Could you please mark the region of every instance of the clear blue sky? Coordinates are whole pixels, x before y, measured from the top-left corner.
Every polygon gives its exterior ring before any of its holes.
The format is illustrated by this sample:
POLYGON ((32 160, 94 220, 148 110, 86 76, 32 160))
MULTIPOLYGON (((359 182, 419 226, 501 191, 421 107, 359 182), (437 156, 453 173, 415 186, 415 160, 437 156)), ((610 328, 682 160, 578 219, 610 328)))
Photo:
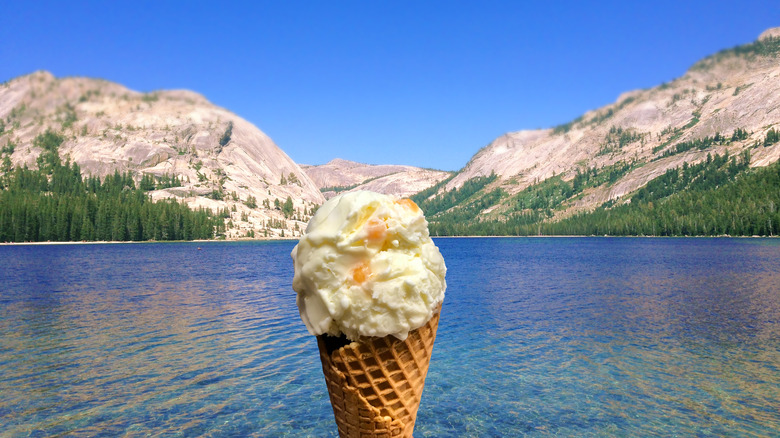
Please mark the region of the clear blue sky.
POLYGON ((0 8, 0 82, 41 69, 58 76, 83 76, 107 79, 136 90, 191 89, 257 125, 298 163, 321 164, 337 157, 374 164, 405 164, 449 170, 460 169, 482 147, 504 132, 548 127, 567 122, 586 111, 613 102, 622 91, 654 86, 682 75, 697 60, 716 51, 753 41, 764 29, 780 25, 779 1, 547 1, 292 1, 276 0, 252 2, 66 2, 9 1, 0 8))

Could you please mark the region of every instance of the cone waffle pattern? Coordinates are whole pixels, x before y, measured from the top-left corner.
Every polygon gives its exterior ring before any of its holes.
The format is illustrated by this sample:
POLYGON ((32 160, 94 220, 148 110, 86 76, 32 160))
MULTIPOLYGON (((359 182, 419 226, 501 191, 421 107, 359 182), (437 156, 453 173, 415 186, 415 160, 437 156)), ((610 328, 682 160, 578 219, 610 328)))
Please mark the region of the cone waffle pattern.
POLYGON ((363 338, 360 342, 353 342, 329 353, 324 334, 317 337, 325 377, 340 437, 345 438, 384 437, 411 437, 425 381, 439 320, 438 310, 427 324, 409 333, 405 342, 392 336, 363 338))

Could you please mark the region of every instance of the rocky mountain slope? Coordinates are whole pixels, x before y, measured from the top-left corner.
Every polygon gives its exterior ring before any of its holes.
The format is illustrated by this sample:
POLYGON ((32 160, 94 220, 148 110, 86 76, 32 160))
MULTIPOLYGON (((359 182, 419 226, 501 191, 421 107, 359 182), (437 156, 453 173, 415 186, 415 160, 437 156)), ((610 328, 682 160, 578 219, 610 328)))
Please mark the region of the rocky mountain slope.
POLYGON ((85 175, 103 176, 116 171, 131 173, 138 183, 147 174, 158 180, 158 189, 151 192, 153 199, 177 197, 192 207, 207 207, 215 211, 226 211, 228 226, 227 237, 298 235, 313 208, 325 201, 319 189, 303 170, 255 126, 234 114, 209 102, 201 95, 188 91, 161 91, 141 94, 109 81, 84 78, 56 78, 48 72, 37 72, 7 82, 0 86, 0 143, 3 158, 8 157, 12 164, 34 167, 41 148, 34 146, 34 138, 47 130, 57 131, 67 138, 59 149, 60 157, 77 162, 85 175), (175 178, 181 184, 177 187, 165 187, 167 182, 175 178), (288 199, 292 205, 284 206, 288 199))
POLYGON ((749 148, 751 155, 751 166, 765 166, 780 159, 780 143, 757 147, 771 129, 780 129, 780 27, 763 32, 756 42, 722 51, 697 62, 680 78, 650 89, 630 91, 620 95, 615 103, 586 113, 571 122, 549 129, 511 132, 499 137, 479 151, 457 175, 428 194, 431 199, 463 186, 476 178, 496 175, 483 189, 460 203, 460 207, 472 205, 481 197, 500 189, 502 194, 480 204, 479 218, 501 219, 517 213, 518 195, 530 187, 554 177, 571 182, 580 172, 621 169, 618 177, 596 187, 590 187, 566 202, 554 212, 560 218, 579 211, 590 210, 609 201, 618 202, 667 170, 688 163, 702 162, 709 155, 729 153, 734 156, 749 148))
POLYGON ((483 148, 457 174, 400 166, 370 166, 338 159, 321 166, 299 167, 261 131, 248 122, 190 91, 136 92, 109 81, 83 78, 56 78, 46 72, 38 72, 0 84, 0 162, 34 167, 41 151, 34 139, 49 129, 63 134, 67 140, 59 147, 60 157, 78 162, 83 173, 102 176, 116 171, 132 173, 138 183, 151 176, 158 182, 152 198, 178 198, 192 207, 205 207, 224 214, 229 238, 299 235, 316 206, 325 201, 321 188, 330 196, 339 191, 365 189, 406 196, 421 190, 414 198, 433 207, 429 220, 443 224, 519 220, 557 220, 597 208, 628 203, 632 194, 671 169, 702 162, 717 154, 747 157, 752 168, 770 165, 780 160, 780 99, 780 27, 764 32, 755 42, 719 52, 694 64, 682 77, 654 88, 627 92, 610 105, 588 112, 573 121, 548 129, 506 133, 483 148))
POLYGON ((376 165, 364 164, 341 159, 335 159, 325 164, 316 166, 302 165, 304 170, 328 199, 338 193, 346 191, 367 190, 404 197, 410 196, 432 186, 450 176, 450 172, 440 171, 402 165, 376 165))

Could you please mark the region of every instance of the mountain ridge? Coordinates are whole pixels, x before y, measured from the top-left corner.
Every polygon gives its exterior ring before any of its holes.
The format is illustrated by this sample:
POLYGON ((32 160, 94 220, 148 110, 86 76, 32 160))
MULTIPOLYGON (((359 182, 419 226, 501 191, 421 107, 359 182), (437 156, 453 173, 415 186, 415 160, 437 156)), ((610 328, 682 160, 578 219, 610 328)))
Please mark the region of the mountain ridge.
POLYGON ((624 166, 626 172, 615 181, 586 189, 551 213, 556 219, 584 211, 590 211, 607 202, 624 202, 627 196, 670 169, 680 166, 685 162, 696 163, 705 160, 708 155, 729 153, 734 156, 750 148, 752 167, 766 166, 780 159, 780 143, 757 148, 770 130, 780 126, 780 65, 777 61, 780 48, 780 27, 762 32, 760 39, 752 43, 720 51, 697 62, 681 77, 653 88, 623 92, 614 103, 585 113, 572 121, 552 128, 509 132, 500 136, 478 151, 457 174, 428 197, 441 197, 462 187, 466 182, 495 174, 496 178, 475 195, 452 207, 470 207, 477 199, 497 190, 504 192, 479 211, 473 220, 504 220, 518 214, 518 197, 527 189, 555 177, 570 183, 582 172, 624 166), (704 148, 686 146, 717 135, 731 138, 736 129, 747 134, 735 140, 711 142, 704 148))
POLYGON ((102 177, 116 171, 132 173, 138 182, 147 174, 157 179, 177 177, 182 186, 161 188, 150 192, 152 199, 177 198, 193 208, 203 207, 216 211, 229 211, 227 237, 236 238, 248 235, 278 236, 299 234, 311 213, 325 199, 316 186, 302 169, 262 131, 236 114, 212 104, 203 95, 187 90, 164 90, 140 93, 106 80, 79 77, 55 78, 50 72, 40 71, 7 81, 0 88, 0 119, 3 123, 0 141, 11 164, 33 167, 41 150, 34 145, 34 138, 48 130, 61 132, 66 139, 58 150, 63 159, 70 159, 79 164, 83 173, 102 177), (289 199, 293 205, 292 210, 282 211, 281 204, 289 199))
POLYGON ((341 192, 361 190, 366 190, 403 197, 407 197, 427 188, 450 176, 452 172, 448 172, 405 165, 377 165, 367 164, 336 158, 323 165, 305 165, 301 166, 328 199, 341 192))
POLYGON ((432 224, 457 219, 460 223, 505 222, 532 216, 542 222, 558 221, 588 212, 630 203, 632 196, 649 183, 671 171, 719 157, 746 157, 745 168, 761 168, 780 161, 780 142, 774 140, 780 120, 780 28, 767 29, 754 42, 719 51, 696 62, 680 77, 652 88, 621 92, 616 101, 553 128, 507 132, 478 150, 460 171, 452 173, 401 165, 369 165, 338 159, 319 166, 298 165, 263 132, 242 118, 209 102, 204 96, 190 90, 161 90, 142 94, 106 80, 77 77, 57 78, 44 70, 12 79, 0 85, 0 158, 4 163, 34 167, 42 151, 34 139, 49 130, 61 133, 65 139, 58 151, 63 159, 77 162, 85 174, 103 176, 116 172, 130 172, 138 183, 147 176, 160 183, 149 194, 153 200, 175 198, 194 208, 204 207, 224 215, 228 238, 256 237, 292 237, 301 234, 309 217, 323 201, 341 191, 365 189, 411 197, 421 204, 436 206, 428 217, 432 224), (180 184, 175 187, 162 182, 175 178, 180 184))

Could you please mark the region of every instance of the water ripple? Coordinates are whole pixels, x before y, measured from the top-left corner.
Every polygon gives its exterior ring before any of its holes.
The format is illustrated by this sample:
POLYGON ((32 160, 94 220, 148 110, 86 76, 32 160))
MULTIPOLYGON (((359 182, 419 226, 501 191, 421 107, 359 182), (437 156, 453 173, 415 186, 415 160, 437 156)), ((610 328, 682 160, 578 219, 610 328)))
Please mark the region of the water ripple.
MULTIPOLYGON (((690 436, 713 435, 771 436, 780 426, 780 245, 773 239, 439 239, 448 267, 448 292, 414 436, 690 436)), ((291 288, 290 242, 113 245, 0 246, 0 285, 0 436, 279 436, 302 437, 336 436, 315 341, 301 324, 291 288)))

